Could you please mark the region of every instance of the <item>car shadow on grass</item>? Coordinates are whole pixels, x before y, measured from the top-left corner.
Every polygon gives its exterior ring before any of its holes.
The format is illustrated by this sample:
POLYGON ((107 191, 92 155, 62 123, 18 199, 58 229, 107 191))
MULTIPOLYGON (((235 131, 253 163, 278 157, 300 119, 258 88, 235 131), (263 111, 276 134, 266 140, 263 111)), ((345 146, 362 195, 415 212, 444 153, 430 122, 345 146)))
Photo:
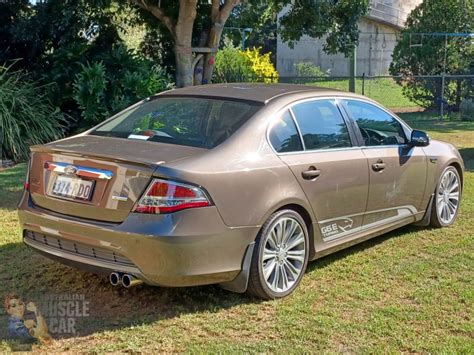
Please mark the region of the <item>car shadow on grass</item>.
POLYGON ((0 340, 6 339, 7 314, 2 304, 7 295, 16 294, 26 303, 32 301, 40 305, 48 324, 56 322, 51 328, 57 327, 57 323, 62 317, 67 324, 69 317, 74 319, 74 329, 68 329, 64 332, 59 332, 55 329, 49 329, 53 338, 66 338, 89 335, 94 333, 151 323, 184 315, 203 312, 215 312, 243 304, 260 302, 259 300, 225 291, 216 285, 184 288, 169 288, 140 285, 129 289, 111 286, 106 275, 97 275, 68 267, 40 255, 22 243, 11 243, 0 246, 0 316, 0 340), (71 315, 62 316, 58 314, 59 298, 77 300, 71 315), (85 303, 88 312, 82 312, 85 303))
MULTIPOLYGON (((461 148, 463 149, 459 149, 459 153, 460 153, 463 159, 465 166, 465 170, 470 172, 474 172, 474 148, 461 148)), ((474 136, 473 139, 474 141, 474 136)))
POLYGON ((392 231, 370 239, 368 240, 341 250, 332 254, 316 259, 308 264, 307 273, 309 273, 328 266, 338 260, 343 259, 351 255, 360 253, 375 246, 383 243, 391 239, 402 237, 414 232, 432 229, 432 227, 423 227, 412 225, 408 225, 392 231))
MULTIPOLYGON (((21 243, 10 243, 0 247, 0 298, 1 302, 10 292, 19 295, 25 303, 31 301, 41 304, 46 299, 55 299, 54 303, 49 302, 44 310, 44 314, 49 323, 54 318, 56 329, 51 329, 53 338, 68 338, 85 336, 104 331, 115 330, 152 323, 188 314, 214 312, 244 304, 255 304, 262 301, 245 295, 231 293, 214 285, 184 288, 167 288, 142 285, 130 289, 110 286, 106 275, 96 275, 71 268, 45 258, 21 243), (74 298, 79 299, 71 316, 58 316, 58 297, 66 299, 74 298), (74 318, 74 329, 69 329, 70 332, 57 332, 57 321, 62 318, 74 318), (83 303, 87 303, 87 315, 82 311, 83 303)), ((308 266, 307 273, 316 272, 338 260, 370 248, 391 238, 400 237, 419 229, 419 227, 406 227, 351 247, 312 262, 308 266)), ((7 315, 4 309, 0 309, 0 339, 7 315)))

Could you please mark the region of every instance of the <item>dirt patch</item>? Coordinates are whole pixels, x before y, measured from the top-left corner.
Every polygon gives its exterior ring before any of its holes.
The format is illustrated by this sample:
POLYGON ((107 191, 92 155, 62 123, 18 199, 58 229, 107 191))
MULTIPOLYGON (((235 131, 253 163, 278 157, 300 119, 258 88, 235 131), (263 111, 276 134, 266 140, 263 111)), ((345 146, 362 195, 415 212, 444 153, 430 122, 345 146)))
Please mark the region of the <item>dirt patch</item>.
POLYGON ((421 112, 425 111, 425 109, 421 107, 390 107, 390 110, 396 113, 408 113, 421 112))
POLYGON ((16 166, 16 163, 10 160, 4 160, 6 159, 1 160, 0 158, 0 172, 1 172, 10 168, 12 168, 16 166))

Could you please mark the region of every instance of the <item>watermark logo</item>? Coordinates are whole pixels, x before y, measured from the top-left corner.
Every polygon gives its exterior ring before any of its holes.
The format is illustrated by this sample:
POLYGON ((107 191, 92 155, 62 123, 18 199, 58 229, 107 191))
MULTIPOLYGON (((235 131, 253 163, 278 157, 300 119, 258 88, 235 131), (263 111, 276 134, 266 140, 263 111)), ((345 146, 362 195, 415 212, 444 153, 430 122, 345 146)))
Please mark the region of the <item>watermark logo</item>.
POLYGON ((83 294, 50 294, 43 297, 41 305, 42 305, 42 311, 46 318, 49 328, 50 333, 56 335, 75 335, 77 332, 77 322, 79 318, 89 317, 89 302, 83 294))
POLYGON ((8 294, 4 300, 4 306, 7 316, 7 337, 11 339, 17 339, 29 341, 47 341, 55 337, 68 336, 74 336, 78 331, 77 325, 80 318, 89 317, 90 307, 90 303, 83 294, 47 294, 36 297, 32 300, 25 301, 19 296, 15 294, 8 294))

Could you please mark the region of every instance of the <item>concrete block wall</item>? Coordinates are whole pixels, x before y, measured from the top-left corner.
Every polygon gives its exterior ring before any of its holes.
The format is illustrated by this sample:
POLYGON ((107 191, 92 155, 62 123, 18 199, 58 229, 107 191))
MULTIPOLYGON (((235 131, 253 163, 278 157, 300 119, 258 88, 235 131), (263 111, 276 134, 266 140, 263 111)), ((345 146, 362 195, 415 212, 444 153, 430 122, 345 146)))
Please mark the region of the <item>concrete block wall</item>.
MULTIPOLYGON (((371 12, 359 22, 360 36, 357 51, 357 75, 387 75, 391 61, 393 50, 396 44, 401 27, 412 9, 418 5, 423 0, 406 0, 402 1, 392 0, 371 0, 371 12)), ((281 76, 297 76, 295 66, 298 62, 311 62, 325 71, 329 72, 331 76, 349 76, 349 60, 341 54, 331 55, 326 54, 323 49, 324 38, 316 39, 304 35, 295 45, 292 49, 278 37, 277 42, 277 69, 281 76)), ((280 15, 284 15, 285 9, 280 15)))

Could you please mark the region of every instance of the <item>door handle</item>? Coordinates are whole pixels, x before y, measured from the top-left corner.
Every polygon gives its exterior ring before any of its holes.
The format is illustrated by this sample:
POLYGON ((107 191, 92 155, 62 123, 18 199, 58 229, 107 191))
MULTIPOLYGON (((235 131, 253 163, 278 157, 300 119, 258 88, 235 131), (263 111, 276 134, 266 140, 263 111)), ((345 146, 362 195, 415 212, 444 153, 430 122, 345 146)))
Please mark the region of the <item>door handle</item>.
POLYGON ((377 163, 372 164, 372 169, 377 172, 384 170, 386 168, 386 164, 384 163, 382 163, 384 162, 380 160, 378 161, 377 162, 377 163))
POLYGON ((303 179, 308 180, 313 180, 320 176, 321 172, 320 170, 313 166, 309 166, 308 170, 301 172, 303 179))

